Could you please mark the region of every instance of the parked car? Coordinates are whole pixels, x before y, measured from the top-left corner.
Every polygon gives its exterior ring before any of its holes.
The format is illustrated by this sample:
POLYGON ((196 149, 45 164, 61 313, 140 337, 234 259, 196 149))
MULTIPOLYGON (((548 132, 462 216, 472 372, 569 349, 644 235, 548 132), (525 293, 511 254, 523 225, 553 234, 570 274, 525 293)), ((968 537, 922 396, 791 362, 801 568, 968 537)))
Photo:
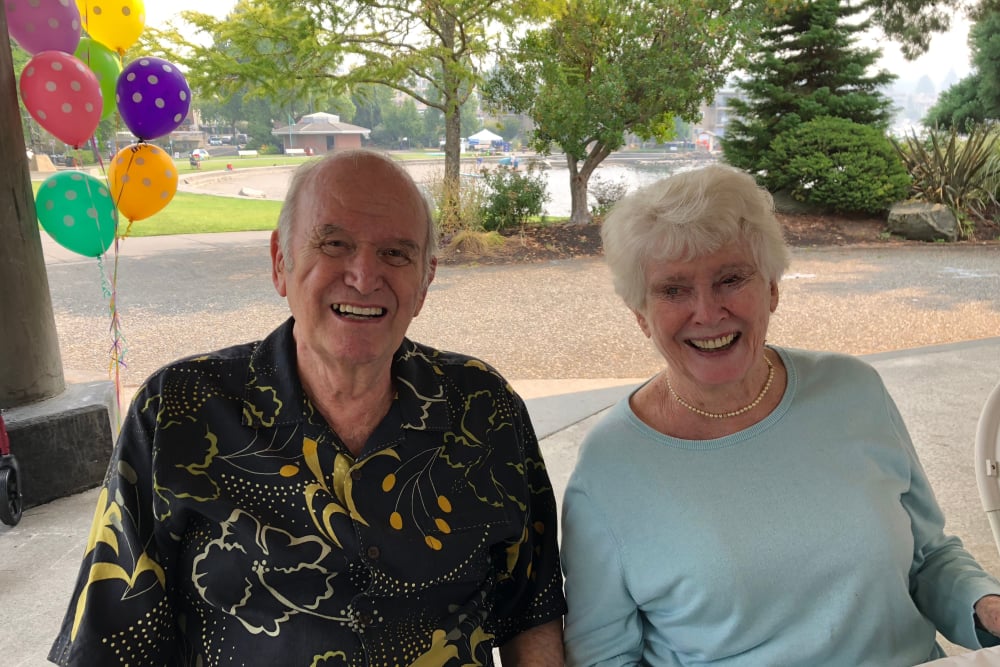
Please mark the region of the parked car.
POLYGON ((223 143, 223 139, 217 136, 211 136, 208 141, 209 145, 217 146, 221 146, 223 143))
POLYGON ((192 150, 189 157, 199 160, 205 159, 211 156, 206 149, 201 148, 197 148, 192 150))

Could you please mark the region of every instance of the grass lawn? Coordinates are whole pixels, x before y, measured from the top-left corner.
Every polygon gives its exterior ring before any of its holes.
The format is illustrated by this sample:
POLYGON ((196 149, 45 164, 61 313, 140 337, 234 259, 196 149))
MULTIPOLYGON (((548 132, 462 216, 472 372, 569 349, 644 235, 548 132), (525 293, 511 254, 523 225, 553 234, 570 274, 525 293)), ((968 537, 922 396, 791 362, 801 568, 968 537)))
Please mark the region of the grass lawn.
POLYGON ((133 223, 129 235, 135 237, 180 234, 231 232, 236 231, 271 230, 275 228, 281 205, 278 201, 243 199, 178 192, 167 206, 155 215, 133 223))
MULTIPOLYGON (((132 237, 181 234, 268 230, 275 229, 281 205, 279 201, 225 197, 203 194, 195 194, 178 191, 167 206, 153 216, 133 223, 127 235, 132 237)), ((314 158, 296 156, 269 155, 254 157, 211 157, 202 161, 201 171, 223 171, 230 163, 236 168, 264 167, 290 165, 297 165, 314 158)), ((174 161, 181 177, 193 171, 186 157, 174 161)), ((436 157, 416 152, 394 155, 398 159, 426 159, 436 157)), ((42 181, 32 181, 33 188, 36 194, 42 181)), ((119 224, 127 226, 128 221, 123 219, 119 224)))
MULTIPOLYGON (((275 229, 281 205, 280 201, 236 198, 178 192, 162 210, 150 217, 133 223, 127 236, 136 237, 182 234, 266 230, 275 229)), ((33 181, 32 186, 35 194, 42 182, 33 181)), ((122 219, 119 225, 127 225, 129 221, 122 219)))

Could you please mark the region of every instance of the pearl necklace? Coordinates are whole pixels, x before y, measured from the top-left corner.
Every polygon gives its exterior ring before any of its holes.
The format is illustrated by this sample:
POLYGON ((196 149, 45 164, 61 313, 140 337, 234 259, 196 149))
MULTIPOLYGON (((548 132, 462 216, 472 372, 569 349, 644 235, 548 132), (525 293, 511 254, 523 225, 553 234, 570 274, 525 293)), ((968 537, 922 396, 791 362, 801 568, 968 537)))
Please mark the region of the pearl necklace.
POLYGON ((675 391, 671 385, 668 377, 664 374, 667 386, 670 393, 681 405, 689 410, 702 416, 714 419, 722 419, 737 416, 751 410, 757 406, 768 392, 774 378, 775 370, 773 365, 769 358, 765 356, 765 361, 769 367, 768 376, 765 385, 755 399, 748 405, 740 409, 728 412, 720 413, 709 412, 698 408, 690 404, 681 398, 675 391))

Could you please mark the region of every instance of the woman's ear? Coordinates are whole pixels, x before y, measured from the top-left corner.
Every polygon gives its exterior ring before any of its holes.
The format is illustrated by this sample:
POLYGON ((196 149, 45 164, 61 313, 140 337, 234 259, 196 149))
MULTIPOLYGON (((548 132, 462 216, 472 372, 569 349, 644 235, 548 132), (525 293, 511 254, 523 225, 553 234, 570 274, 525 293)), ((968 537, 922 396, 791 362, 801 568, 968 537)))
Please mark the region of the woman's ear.
POLYGON ((638 310, 633 309, 632 311, 636 318, 638 324, 646 337, 650 338, 651 334, 648 322, 643 313, 638 310))

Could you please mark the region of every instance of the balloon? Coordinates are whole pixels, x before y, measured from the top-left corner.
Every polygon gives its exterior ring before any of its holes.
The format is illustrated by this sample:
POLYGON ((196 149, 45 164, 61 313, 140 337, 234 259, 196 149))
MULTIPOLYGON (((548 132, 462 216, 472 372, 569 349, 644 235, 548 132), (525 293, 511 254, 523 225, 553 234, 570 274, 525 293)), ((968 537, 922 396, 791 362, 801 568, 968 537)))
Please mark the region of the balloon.
POLYGON ((7 12, 8 32, 26 52, 32 55, 49 50, 56 50, 73 54, 81 37, 81 18, 79 10, 72 0, 4 0, 7 12))
POLYGON ((25 106, 34 119, 47 131, 64 142, 77 148, 84 144, 94 133, 100 121, 103 105, 100 86, 96 75, 74 56, 60 51, 43 51, 32 58, 22 72, 19 83, 21 96, 25 106))
POLYGON ((145 26, 145 10, 143 0, 76 0, 84 29, 91 38, 103 44, 113 51, 122 54, 137 41, 145 26))
POLYGON ((116 102, 123 121, 137 138, 144 140, 150 140, 169 134, 184 121, 190 108, 191 94, 186 80, 176 66, 164 60, 153 57, 143 57, 127 64, 118 79, 116 87, 116 102))
POLYGON ((116 107, 115 102, 115 96, 117 79, 122 70, 122 66, 119 57, 104 45, 89 38, 82 37, 74 55, 90 69, 96 76, 99 82, 103 100, 101 119, 106 118, 113 113, 116 107))
POLYGON ((116 228, 115 208, 107 186, 98 179, 78 171, 63 171, 47 178, 41 185, 36 196, 36 210, 41 225, 54 240, 67 249, 88 257, 98 257, 109 248, 115 236, 116 228))
POLYGON ((130 221, 142 220, 155 214, 168 204, 176 192, 178 181, 177 170, 173 161, 165 151, 158 147, 150 144, 141 143, 128 146, 119 151, 112 160, 108 170, 108 179, 111 186, 112 196, 119 211, 130 221))

